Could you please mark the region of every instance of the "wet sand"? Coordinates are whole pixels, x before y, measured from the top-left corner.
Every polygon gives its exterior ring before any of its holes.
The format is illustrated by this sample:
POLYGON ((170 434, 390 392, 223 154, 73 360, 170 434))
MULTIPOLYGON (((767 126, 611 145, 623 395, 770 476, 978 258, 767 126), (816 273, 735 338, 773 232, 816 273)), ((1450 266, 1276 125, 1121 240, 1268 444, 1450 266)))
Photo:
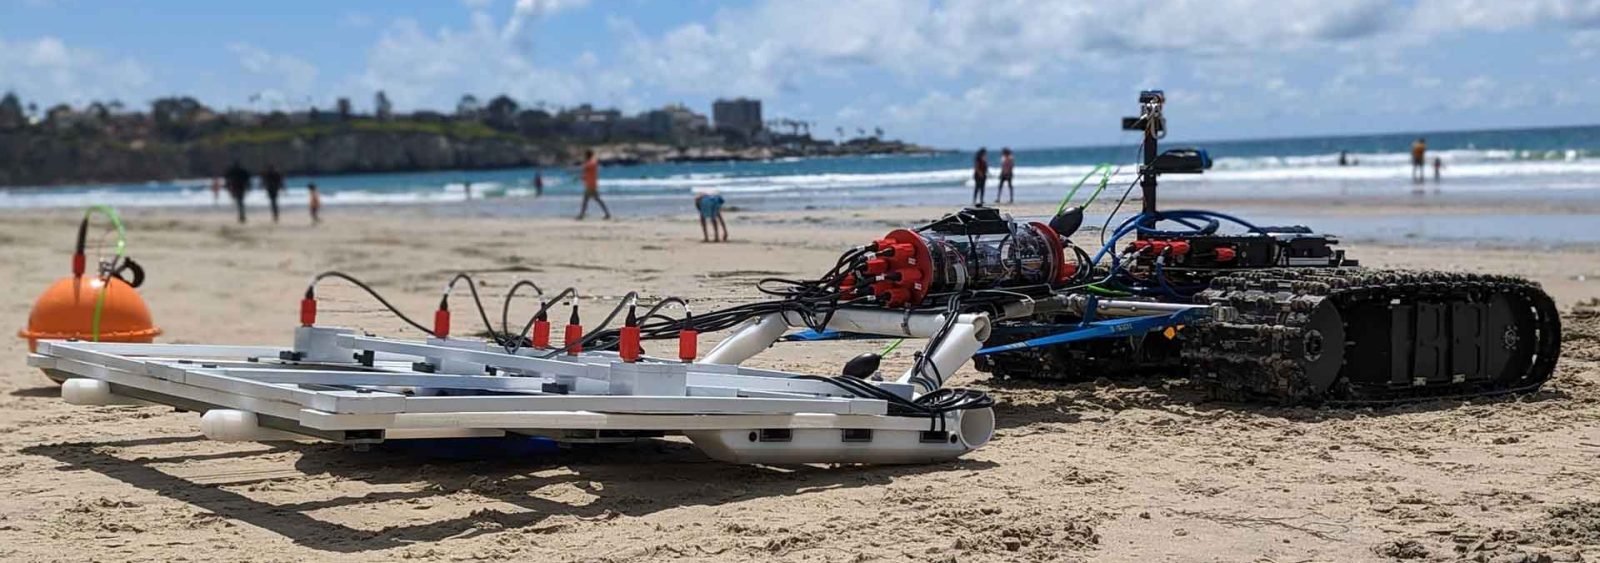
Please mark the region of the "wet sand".
MULTIPOLYGON (((270 445, 214 443, 197 436, 197 415, 153 407, 71 407, 39 372, 24 365, 25 342, 0 340, 0 560, 257 560, 850 561, 1152 561, 1366 561, 1403 557, 1480 559, 1521 552, 1600 559, 1600 314, 1582 305, 1600 297, 1600 249, 1578 245, 1551 250, 1433 243, 1411 247, 1355 241, 1346 248, 1366 264, 1525 274, 1542 283, 1568 311, 1564 357, 1554 382, 1531 396, 1477 401, 1442 401, 1379 409, 1281 408, 1219 403, 1178 377, 1060 386, 997 386, 968 367, 954 383, 991 390, 1001 401, 996 441, 956 462, 910 467, 754 467, 714 463, 677 439, 574 449, 557 457, 489 462, 441 462, 312 442, 270 445)), ((225 211, 129 210, 130 253, 149 270, 145 293, 168 342, 287 344, 305 282, 316 272, 336 268, 370 281, 405 310, 425 317, 450 273, 475 271, 495 299, 518 278, 547 287, 581 286, 591 311, 631 290, 690 298, 700 309, 760 298, 753 281, 768 275, 814 277, 846 247, 942 212, 932 208, 732 212, 733 243, 704 245, 691 214, 585 222, 551 218, 512 220, 484 208, 325 208, 325 224, 312 228, 301 213, 288 212, 282 225, 235 226, 225 211)), ((0 316, 20 329, 36 294, 64 274, 79 212, 1 213, 0 316)), ((319 290, 323 323, 358 327, 383 335, 414 336, 355 289, 331 283, 319 290)), ((756 365, 831 374, 874 341, 775 346, 756 365)), ((1395 211, 1381 202, 1325 211, 1354 217, 1395 211)), ((1042 215, 1052 207, 1033 204, 1017 212, 1042 215)), ((896 355, 889 367, 904 367, 910 355, 896 355)))

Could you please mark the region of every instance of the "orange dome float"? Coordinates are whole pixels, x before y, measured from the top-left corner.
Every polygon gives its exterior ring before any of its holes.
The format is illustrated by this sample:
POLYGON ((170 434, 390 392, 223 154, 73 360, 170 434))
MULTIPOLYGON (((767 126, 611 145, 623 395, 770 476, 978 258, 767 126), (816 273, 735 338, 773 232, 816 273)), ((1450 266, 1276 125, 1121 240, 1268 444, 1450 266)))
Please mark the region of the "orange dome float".
MULTIPOLYGON (((38 339, 73 339, 104 342, 149 343, 162 332, 154 324, 148 307, 135 288, 143 282, 142 267, 125 256, 125 230, 115 211, 107 206, 94 206, 87 211, 78 229, 76 249, 72 257, 72 275, 58 280, 41 295, 31 311, 27 328, 17 333, 28 340, 30 352, 36 351, 38 339), (100 262, 98 275, 85 275, 86 264, 85 247, 89 218, 97 212, 109 218, 116 232, 112 258, 100 262), (132 274, 131 282, 122 277, 125 272, 132 274)), ((59 378, 46 369, 46 375, 59 382, 59 378)))
POLYGON ((153 324, 151 313, 145 302, 130 284, 117 277, 68 276, 59 280, 47 289, 36 302, 30 314, 27 329, 20 331, 18 335, 29 340, 29 351, 35 351, 39 339, 65 339, 96 340, 106 342, 149 343, 162 331, 153 324), (94 326, 96 305, 104 291, 104 301, 100 308, 98 327, 94 326))

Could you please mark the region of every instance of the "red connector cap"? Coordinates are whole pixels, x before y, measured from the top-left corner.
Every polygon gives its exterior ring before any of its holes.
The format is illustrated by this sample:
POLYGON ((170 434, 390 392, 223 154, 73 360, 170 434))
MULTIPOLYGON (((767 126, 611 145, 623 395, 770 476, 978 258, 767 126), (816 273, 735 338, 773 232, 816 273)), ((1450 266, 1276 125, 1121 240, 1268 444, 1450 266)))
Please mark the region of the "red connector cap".
POLYGON ((692 313, 686 310, 683 324, 679 332, 679 359, 684 362, 693 362, 697 356, 697 345, 698 331, 694 329, 692 313))
POLYGON ((630 304, 624 324, 620 331, 620 337, 618 353, 622 361, 631 363, 637 361, 641 353, 640 336, 635 307, 630 304))
POLYGON ((310 297, 302 298, 300 305, 300 321, 302 326, 306 327, 310 327, 314 325, 316 320, 317 309, 316 300, 310 297))
POLYGON ((1236 256, 1236 250, 1230 247, 1217 247, 1215 250, 1217 262, 1231 262, 1235 260, 1236 256))
POLYGON ((436 311, 434 319, 434 337, 441 339, 447 339, 450 329, 450 312, 446 308, 441 308, 436 311))
POLYGON ((75 277, 80 277, 86 272, 86 256, 81 253, 76 253, 72 255, 72 272, 75 277))
POLYGON ((620 329, 619 355, 622 360, 630 363, 635 362, 639 359, 641 351, 640 338, 640 329, 636 326, 625 326, 620 329))
POLYGON ((582 351, 581 340, 583 336, 583 329, 581 325, 574 323, 565 326, 564 345, 569 355, 577 355, 582 351))
POLYGON ((883 258, 871 258, 865 262, 865 270, 868 275, 880 275, 886 272, 889 267, 889 261, 883 258))
POLYGON ((534 321, 532 336, 532 345, 537 348, 545 349, 550 347, 550 323, 544 319, 539 319, 534 321))

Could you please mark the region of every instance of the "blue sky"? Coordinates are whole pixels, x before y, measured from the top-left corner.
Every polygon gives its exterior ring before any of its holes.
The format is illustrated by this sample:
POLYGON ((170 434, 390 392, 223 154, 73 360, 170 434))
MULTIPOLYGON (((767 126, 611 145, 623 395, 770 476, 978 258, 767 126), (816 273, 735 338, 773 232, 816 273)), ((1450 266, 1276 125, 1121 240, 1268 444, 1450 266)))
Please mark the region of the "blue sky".
POLYGON ((716 97, 745 95, 763 98, 767 115, 816 121, 818 131, 882 127, 892 136, 940 146, 1093 144, 1118 141, 1117 117, 1130 111, 1138 88, 1166 88, 1175 132, 1186 138, 1230 138, 1600 123, 1600 0, 1143 0, 883 0, 806 2, 785 0, 507 0, 218 2, 211 0, 124 2, 76 0, 0 0, 0 87, 43 105, 115 98, 136 106, 163 95, 188 94, 219 107, 296 108, 349 96, 359 109, 370 108, 373 91, 383 88, 400 108, 451 108, 463 92, 487 98, 504 92, 525 104, 571 105, 587 101, 634 111, 680 101, 705 112, 716 97))

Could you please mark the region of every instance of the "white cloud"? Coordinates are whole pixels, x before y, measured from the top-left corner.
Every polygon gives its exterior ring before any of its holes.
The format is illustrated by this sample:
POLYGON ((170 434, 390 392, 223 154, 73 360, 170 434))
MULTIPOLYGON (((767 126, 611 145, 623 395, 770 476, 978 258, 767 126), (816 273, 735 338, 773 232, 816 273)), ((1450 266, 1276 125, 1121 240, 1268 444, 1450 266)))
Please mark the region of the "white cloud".
POLYGON ((1548 23, 1554 23, 1575 28, 1600 27, 1600 0, 1419 0, 1415 11, 1417 23, 1424 28, 1435 30, 1477 29, 1499 31, 1548 23))
POLYGON ((227 49, 237 57, 240 65, 247 73, 267 78, 270 84, 275 85, 274 90, 281 90, 286 96, 303 96, 310 93, 315 84, 318 73, 316 66, 302 59, 287 55, 274 54, 252 45, 245 43, 236 42, 228 45, 227 49))
POLYGON ((505 29, 485 12, 475 12, 467 29, 441 28, 430 33, 413 20, 398 20, 382 32, 377 43, 369 50, 366 70, 352 81, 351 89, 370 91, 384 90, 399 108, 451 108, 462 94, 471 93, 483 98, 503 93, 521 101, 572 104, 606 97, 621 101, 634 83, 623 74, 613 71, 598 71, 581 76, 536 62, 531 52, 505 33, 505 29))
POLYGON ((1393 4, 1380 0, 1329 1, 1309 0, 1195 2, 1178 0, 1138 3, 1040 3, 1021 0, 868 0, 842 8, 834 3, 770 0, 746 9, 721 11, 711 24, 691 23, 652 38, 635 35, 628 40, 628 52, 643 73, 671 89, 696 92, 733 84, 750 93, 770 95, 830 69, 857 67, 917 76, 952 77, 972 73, 1003 78, 1021 79, 1061 69, 1076 61, 1153 51, 1183 51, 1205 54, 1275 51, 1356 39, 1383 31, 1401 14, 1393 4))
POLYGON ((513 7, 513 11, 502 32, 503 39, 510 40, 516 38, 528 21, 533 20, 553 14, 560 11, 578 8, 586 5, 589 0, 517 0, 513 7))
POLYGON ((150 94, 148 88, 153 82, 152 72, 133 58, 110 58, 95 50, 72 47, 52 35, 32 40, 8 41, 0 36, 0 51, 7 54, 0 58, 0 90, 14 90, 21 96, 81 104, 96 99, 120 99, 131 104, 150 94))

